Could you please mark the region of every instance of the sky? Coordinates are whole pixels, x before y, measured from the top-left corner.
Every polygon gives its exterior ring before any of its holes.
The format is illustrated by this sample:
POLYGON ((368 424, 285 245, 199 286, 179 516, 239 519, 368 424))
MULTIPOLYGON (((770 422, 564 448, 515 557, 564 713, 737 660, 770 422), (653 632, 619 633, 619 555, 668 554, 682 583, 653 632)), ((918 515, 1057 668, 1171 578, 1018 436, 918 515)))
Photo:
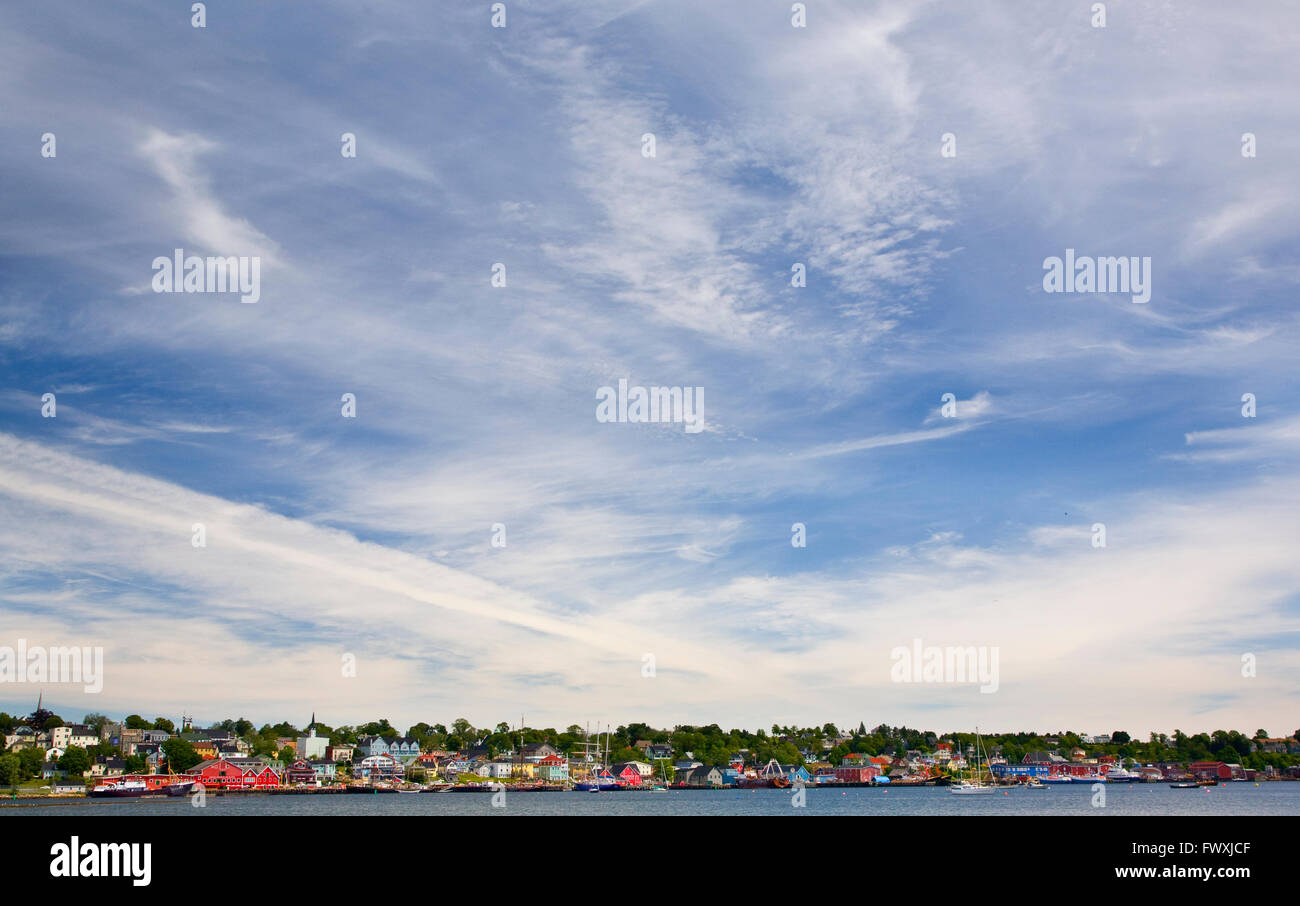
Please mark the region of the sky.
POLYGON ((1300 723, 1300 415, 1296 374, 1300 139, 1293 5, 1111 4, 1100 28, 1088 3, 806 3, 806 27, 794 27, 790 3, 506 2, 505 27, 492 27, 490 4, 208 2, 202 29, 184 4, 51 2, 0 8, 0 616, 0 644, 102 647, 104 687, 0 683, 0 708, 25 715, 38 697, 69 719, 87 713, 325 723, 568 724, 899 725, 942 730, 1292 733, 1300 723), (702 388, 704 428, 597 420, 598 390, 623 378, 632 386, 702 388), (259 258, 261 297, 153 291, 153 261, 185 254, 259 258), (1067 254, 1150 258, 1150 296, 1045 292, 1044 261, 1067 254), (969 683, 895 682, 895 649, 917 641, 998 652, 997 692, 969 683))

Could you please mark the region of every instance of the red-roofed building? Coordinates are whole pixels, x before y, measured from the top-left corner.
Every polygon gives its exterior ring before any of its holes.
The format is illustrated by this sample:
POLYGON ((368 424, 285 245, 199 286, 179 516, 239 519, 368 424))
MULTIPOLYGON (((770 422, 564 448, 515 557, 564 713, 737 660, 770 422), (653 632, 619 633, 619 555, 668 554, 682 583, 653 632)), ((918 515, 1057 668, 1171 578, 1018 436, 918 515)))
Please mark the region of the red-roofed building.
POLYGON ((625 763, 612 766, 611 771, 616 781, 623 785, 636 786, 642 785, 642 776, 639 770, 630 763, 625 763))
POLYGON ((242 789, 246 788, 267 789, 279 787, 281 783, 280 775, 262 761, 242 762, 221 758, 202 762, 191 769, 186 775, 209 789, 242 789))
POLYGON ((569 779, 569 767, 566 759, 558 755, 549 755, 542 758, 536 765, 536 772, 538 777, 545 782, 559 782, 569 779))

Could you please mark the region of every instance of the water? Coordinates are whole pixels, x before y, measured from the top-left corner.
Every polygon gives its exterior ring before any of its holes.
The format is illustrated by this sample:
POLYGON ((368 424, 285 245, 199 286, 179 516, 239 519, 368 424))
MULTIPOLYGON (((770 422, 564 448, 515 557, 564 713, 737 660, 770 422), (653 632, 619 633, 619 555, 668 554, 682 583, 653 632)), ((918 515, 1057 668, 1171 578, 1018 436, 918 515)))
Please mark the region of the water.
POLYGON ((1300 782, 1232 783, 1211 788, 1176 790, 1162 784, 1118 784, 1105 786, 1106 806, 1094 809, 1091 785, 1060 785, 1037 791, 1013 789, 984 796, 957 796, 939 788, 886 789, 874 788, 807 788, 805 808, 792 807, 793 792, 779 790, 670 791, 665 793, 506 793, 505 808, 492 808, 492 793, 455 793, 408 795, 296 795, 208 796, 202 809, 183 799, 96 801, 64 801, 9 808, 10 802, 0 803, 0 816, 28 815, 109 816, 117 814, 186 816, 217 815, 319 815, 326 816, 401 815, 782 815, 1107 815, 1300 815, 1300 782))

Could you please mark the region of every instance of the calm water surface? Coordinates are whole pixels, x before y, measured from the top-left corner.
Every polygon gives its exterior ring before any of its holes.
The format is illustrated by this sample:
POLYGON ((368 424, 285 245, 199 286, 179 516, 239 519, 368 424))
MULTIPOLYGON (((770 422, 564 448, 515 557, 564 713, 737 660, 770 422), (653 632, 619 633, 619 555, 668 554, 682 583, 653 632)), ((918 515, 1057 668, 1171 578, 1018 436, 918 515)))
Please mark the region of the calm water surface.
POLYGON ((844 790, 808 788, 805 808, 792 807, 792 792, 775 790, 672 791, 664 793, 506 793, 506 808, 492 808, 492 793, 456 793, 407 795, 304 795, 208 796, 202 809, 182 799, 101 801, 0 807, 0 816, 108 816, 119 814, 200 817, 207 815, 311 815, 334 816, 385 815, 818 815, 1300 815, 1300 782, 1233 783, 1211 788, 1174 790, 1161 783, 1106 786, 1106 807, 1094 809, 1090 785, 1063 785, 1035 791, 1014 789, 986 796, 958 796, 937 788, 903 789, 853 788, 844 790))

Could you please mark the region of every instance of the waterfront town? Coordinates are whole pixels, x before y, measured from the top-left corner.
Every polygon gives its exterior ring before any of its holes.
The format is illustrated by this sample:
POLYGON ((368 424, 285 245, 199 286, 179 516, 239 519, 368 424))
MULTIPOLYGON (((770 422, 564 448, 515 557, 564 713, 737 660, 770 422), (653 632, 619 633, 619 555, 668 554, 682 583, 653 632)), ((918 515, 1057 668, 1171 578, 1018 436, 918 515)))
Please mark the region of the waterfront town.
POLYGON ((642 723, 608 728, 570 726, 563 731, 502 724, 478 729, 462 718, 447 725, 420 723, 399 734, 385 719, 360 726, 328 727, 313 716, 303 729, 284 723, 256 728, 248 719, 225 720, 201 729, 190 717, 146 719, 134 714, 117 721, 96 713, 71 724, 39 703, 25 719, 0 712, 0 784, 14 796, 88 796, 108 798, 189 793, 199 788, 221 794, 251 792, 404 792, 481 791, 497 789, 615 791, 840 785, 942 786, 971 780, 988 785, 1145 782, 1181 785, 1300 780, 1300 735, 1272 736, 1261 728, 1250 737, 1238 732, 1152 734, 1143 742, 1124 733, 937 733, 883 725, 844 730, 832 725, 724 731, 716 725, 656 730, 642 723))

